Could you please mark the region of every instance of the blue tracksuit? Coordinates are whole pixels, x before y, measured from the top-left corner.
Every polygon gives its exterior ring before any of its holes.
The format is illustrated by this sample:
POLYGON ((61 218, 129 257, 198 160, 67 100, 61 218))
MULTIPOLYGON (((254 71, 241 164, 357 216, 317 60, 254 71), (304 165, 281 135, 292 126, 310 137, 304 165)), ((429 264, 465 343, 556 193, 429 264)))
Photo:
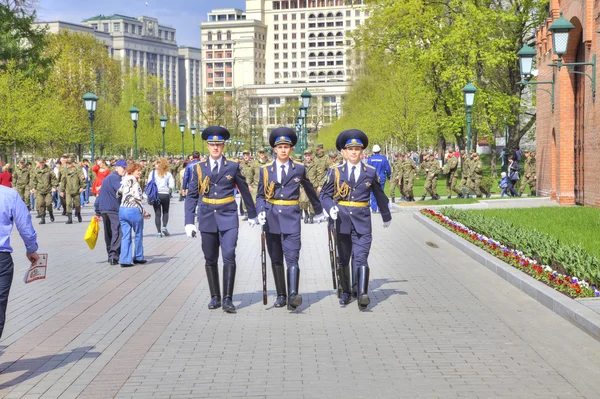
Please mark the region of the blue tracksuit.
MULTIPOLYGON (((375 168, 376 172, 379 177, 381 183, 381 188, 384 189, 386 180, 391 178, 391 168, 389 163, 386 157, 378 153, 376 153, 367 159, 367 164, 375 168)), ((371 193, 371 210, 375 211, 379 210, 376 199, 373 193, 371 193)))

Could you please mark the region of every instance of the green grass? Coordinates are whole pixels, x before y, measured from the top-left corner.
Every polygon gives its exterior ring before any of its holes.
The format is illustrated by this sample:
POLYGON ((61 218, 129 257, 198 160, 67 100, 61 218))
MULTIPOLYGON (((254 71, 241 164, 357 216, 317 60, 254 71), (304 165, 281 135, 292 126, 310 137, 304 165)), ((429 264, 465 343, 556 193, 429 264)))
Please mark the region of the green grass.
POLYGON ((448 199, 444 198, 436 201, 432 200, 419 201, 411 202, 396 202, 397 205, 402 206, 417 206, 446 205, 469 204, 473 204, 477 203, 482 199, 472 198, 467 199, 465 198, 461 199, 457 198, 448 199))
POLYGON ((564 244, 580 244, 591 254, 600 257, 600 209, 587 207, 543 207, 541 208, 476 210, 468 211, 479 213, 488 217, 493 217, 503 219, 517 226, 536 229, 556 238, 564 244))

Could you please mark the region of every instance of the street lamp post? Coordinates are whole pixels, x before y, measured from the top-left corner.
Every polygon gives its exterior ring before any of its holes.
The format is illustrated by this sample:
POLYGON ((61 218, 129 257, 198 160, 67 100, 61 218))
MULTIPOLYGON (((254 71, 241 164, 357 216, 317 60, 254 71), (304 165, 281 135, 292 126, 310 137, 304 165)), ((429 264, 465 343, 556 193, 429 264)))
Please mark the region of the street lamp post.
POLYGON ((165 157, 165 130, 167 123, 167 117, 165 116, 161 116, 160 119, 160 125, 162 129, 162 157, 165 157))
POLYGON ((193 152, 195 152, 195 142, 196 126, 194 125, 192 125, 191 130, 193 142, 193 152))
POLYGON ((91 93, 86 93, 83 97, 85 107, 88 112, 88 118, 90 122, 90 132, 91 144, 90 148, 91 152, 91 161, 93 165, 95 161, 95 140, 93 128, 94 113, 96 110, 98 98, 95 94, 91 93))
POLYGON ((475 94, 477 90, 477 88, 469 82, 462 90, 464 94, 464 100, 466 108, 467 132, 468 141, 467 142, 467 151, 470 152, 471 150, 471 107, 473 106, 475 94))
POLYGON ((533 48, 525 44, 517 53, 517 57, 519 58, 520 72, 523 79, 518 84, 523 86, 532 85, 536 86, 547 85, 552 85, 550 90, 541 87, 537 87, 551 95, 551 102, 552 112, 554 112, 554 73, 553 76, 552 81, 537 81, 531 82, 530 80, 533 74, 532 72, 534 59, 537 54, 533 48))
POLYGON ((302 105, 300 109, 301 116, 303 120, 302 134, 300 139, 301 143, 301 153, 308 147, 307 141, 307 130, 306 126, 307 116, 307 112, 310 105, 312 94, 306 89, 301 93, 302 105))
POLYGON ((134 125, 134 141, 133 154, 134 160, 137 160, 137 154, 138 156, 137 147, 137 122, 139 118, 139 109, 138 109, 134 106, 132 106, 129 111, 134 125))
POLYGON ((182 160, 184 157, 184 140, 185 124, 184 122, 180 122, 179 126, 181 134, 182 140, 182 160))

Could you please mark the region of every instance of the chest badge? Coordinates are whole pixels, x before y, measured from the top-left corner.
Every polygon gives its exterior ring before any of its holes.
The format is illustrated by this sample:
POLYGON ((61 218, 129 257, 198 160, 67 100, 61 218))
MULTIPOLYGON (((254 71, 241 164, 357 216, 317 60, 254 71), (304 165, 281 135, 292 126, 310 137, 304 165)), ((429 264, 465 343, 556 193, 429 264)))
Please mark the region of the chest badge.
POLYGON ((298 183, 302 180, 300 178, 296 178, 293 180, 297 183, 298 183))
POLYGON ((368 182, 366 182, 365 185, 367 187, 371 187, 372 183, 368 182))
POLYGON ((226 175, 226 179, 229 180, 231 180, 233 177, 230 175, 226 175))

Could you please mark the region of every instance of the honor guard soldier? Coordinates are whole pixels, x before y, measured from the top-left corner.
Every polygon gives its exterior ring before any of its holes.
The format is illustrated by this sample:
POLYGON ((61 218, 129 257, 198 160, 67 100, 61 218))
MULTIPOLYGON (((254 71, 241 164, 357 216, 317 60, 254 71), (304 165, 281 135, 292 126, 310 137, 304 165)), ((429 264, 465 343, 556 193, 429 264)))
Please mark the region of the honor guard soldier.
POLYGON ((336 141, 340 150, 344 148, 348 162, 330 169, 321 196, 323 205, 336 225, 340 267, 340 278, 342 289, 342 294, 339 301, 341 305, 348 305, 351 300, 350 276, 349 263, 352 255, 355 278, 357 285, 357 302, 360 310, 365 310, 370 302, 368 294, 369 267, 368 260, 372 239, 371 212, 369 208, 371 193, 374 196, 381 213, 385 228, 391 224, 391 215, 388 203, 388 199, 384 192, 376 169, 361 162, 362 155, 364 148, 368 146, 368 137, 361 130, 348 130, 340 133, 341 139, 336 141))
POLYGON ((60 197, 65 199, 67 220, 66 224, 72 224, 72 208, 75 207, 75 215, 77 218, 78 222, 82 222, 81 211, 80 195, 85 189, 86 185, 84 175, 75 165, 75 159, 72 157, 68 158, 66 166, 61 175, 60 186, 60 197))
POLYGON ((246 206, 251 227, 257 223, 255 207, 248 186, 238 163, 227 159, 223 155, 225 141, 229 139, 230 131, 218 126, 211 126, 202 131, 202 139, 207 141, 209 153, 208 160, 194 164, 185 203, 185 230, 188 237, 194 237, 196 233, 195 218, 197 214, 205 262, 205 267, 211 298, 208 308, 212 310, 221 307, 221 299, 218 268, 219 247, 221 248, 223 259, 223 311, 230 313, 236 312, 232 301, 236 269, 236 258, 235 253, 238 237, 239 220, 234 193, 236 184, 246 206))
POLYGON ((257 208, 259 223, 265 227, 267 249, 271 260, 277 295, 274 307, 282 307, 287 304, 288 310, 294 310, 302 304, 302 297, 298 295, 299 283, 299 256, 301 245, 301 213, 299 205, 300 187, 302 186, 316 214, 314 221, 318 223, 326 220, 322 207, 314 187, 308 179, 305 166, 300 162, 290 161, 290 153, 297 141, 297 135, 293 130, 287 127, 278 127, 271 132, 269 141, 277 156, 276 160, 262 167, 258 174, 257 208), (287 267, 287 296, 284 272, 284 257, 287 267))

